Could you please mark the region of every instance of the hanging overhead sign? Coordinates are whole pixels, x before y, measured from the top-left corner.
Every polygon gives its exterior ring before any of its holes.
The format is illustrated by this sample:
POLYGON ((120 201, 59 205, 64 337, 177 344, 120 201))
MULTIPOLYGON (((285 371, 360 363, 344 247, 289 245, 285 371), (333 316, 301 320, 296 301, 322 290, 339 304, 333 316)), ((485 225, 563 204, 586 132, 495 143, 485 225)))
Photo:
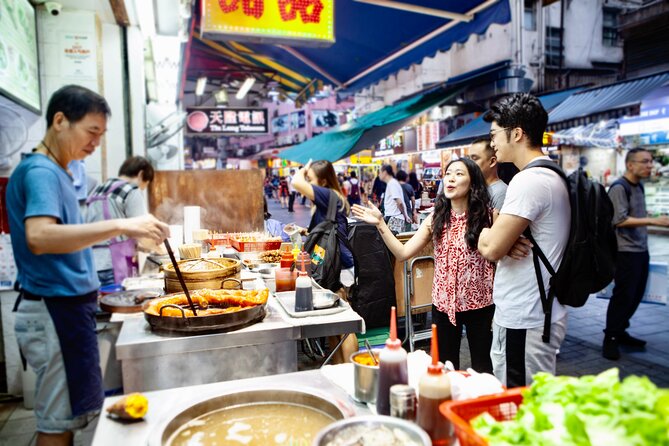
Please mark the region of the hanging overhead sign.
POLYGON ((188 108, 186 121, 187 133, 192 134, 210 135, 231 134, 264 134, 268 133, 268 111, 264 108, 229 108, 200 107, 196 108, 188 108))
POLYGON ((295 44, 298 40, 308 46, 328 46, 334 43, 334 0, 281 0, 277 1, 251 0, 202 0, 202 34, 210 33, 232 37, 237 41, 245 41, 278 43, 282 42, 295 44))

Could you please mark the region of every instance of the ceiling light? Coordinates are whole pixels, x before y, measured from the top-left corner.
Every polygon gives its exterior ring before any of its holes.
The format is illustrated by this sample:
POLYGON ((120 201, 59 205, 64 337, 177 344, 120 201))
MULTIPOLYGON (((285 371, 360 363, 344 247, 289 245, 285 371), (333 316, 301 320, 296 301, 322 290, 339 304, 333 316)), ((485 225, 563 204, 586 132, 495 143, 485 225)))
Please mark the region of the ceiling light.
POLYGON ((202 96, 204 92, 206 85, 207 81, 207 77, 206 76, 202 76, 197 79, 197 81, 195 91, 195 95, 198 96, 202 96))
POLYGON ((215 93, 214 97, 217 104, 223 104, 228 103, 228 95, 226 90, 224 89, 220 89, 219 91, 215 93))
POLYGON ((236 94, 236 98, 239 100, 242 100, 255 83, 255 78, 251 76, 247 77, 242 85, 236 94))

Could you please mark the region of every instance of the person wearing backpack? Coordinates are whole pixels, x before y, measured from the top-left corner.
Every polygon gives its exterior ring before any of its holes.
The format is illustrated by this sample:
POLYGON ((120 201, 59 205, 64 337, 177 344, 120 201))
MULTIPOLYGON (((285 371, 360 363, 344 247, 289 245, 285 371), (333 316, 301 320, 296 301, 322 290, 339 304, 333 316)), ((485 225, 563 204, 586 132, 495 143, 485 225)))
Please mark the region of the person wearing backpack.
MULTIPOLYGON (((530 94, 521 93, 503 97, 494 104, 483 119, 491 123, 490 135, 491 145, 499 162, 512 162, 520 171, 510 183, 499 216, 491 227, 482 229, 477 246, 484 258, 497 263, 493 293, 495 309, 491 355, 495 376, 509 387, 529 385, 534 374, 541 371, 555 374, 556 354, 566 334, 567 310, 555 298, 548 310, 548 326, 544 327, 546 319, 538 280, 530 280, 537 276, 533 259, 529 254, 529 242, 522 237, 528 227, 537 244, 541 247, 553 269, 557 269, 563 258, 569 237, 571 210, 568 191, 564 180, 557 172, 547 168, 524 168, 539 160, 550 161, 542 152, 542 139, 548 120, 548 115, 539 100, 530 94), (546 330, 549 336, 543 336, 546 330)), ((546 291, 550 288, 550 276, 545 266, 541 263, 542 283, 546 291)))
MULTIPOLYGON (((339 182, 332 163, 325 160, 318 160, 305 166, 296 173, 293 180, 295 190, 312 201, 312 216, 304 248, 312 257, 312 278, 321 286, 347 298, 347 288, 354 283, 354 258, 348 246, 348 227, 347 216, 351 210, 341 190, 339 182)), ((357 340, 355 336, 348 336, 340 351, 341 356, 335 358, 339 363, 347 360, 352 352, 357 351, 357 340)))
POLYGON ((357 175, 355 171, 351 171, 350 178, 348 181, 350 185, 350 189, 347 198, 350 206, 361 203, 361 187, 360 182, 357 178, 357 175))
MULTIPOLYGON (((121 218, 132 218, 148 214, 143 196, 141 191, 145 190, 154 177, 154 170, 151 164, 145 157, 135 156, 124 161, 119 170, 118 177, 111 178, 96 187, 87 198, 86 223, 90 223, 121 218)), ((99 281, 102 286, 116 283, 120 285, 125 277, 131 277, 139 274, 137 258, 138 241, 127 237, 116 237, 93 246, 93 256, 99 281)), ((156 248, 141 240, 138 245, 145 250, 150 250, 156 248)))
POLYGON ((620 358, 619 345, 643 348, 647 342, 633 337, 626 331, 645 291, 649 270, 647 225, 669 226, 669 216, 647 217, 644 190, 641 180, 648 178, 651 174, 652 164, 652 154, 643 148, 635 148, 628 151, 625 160, 626 170, 623 176, 612 184, 608 191, 615 210, 612 223, 615 227, 618 249, 615 273, 615 284, 607 312, 605 334, 602 352, 604 358, 615 360, 620 358))

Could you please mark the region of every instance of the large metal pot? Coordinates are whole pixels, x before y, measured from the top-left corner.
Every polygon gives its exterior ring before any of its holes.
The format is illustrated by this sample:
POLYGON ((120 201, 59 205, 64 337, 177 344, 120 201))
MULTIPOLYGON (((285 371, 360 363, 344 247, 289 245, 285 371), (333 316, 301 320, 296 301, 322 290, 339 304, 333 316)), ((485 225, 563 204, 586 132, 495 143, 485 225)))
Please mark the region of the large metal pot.
POLYGON ((373 415, 343 419, 330 425, 321 431, 313 442, 313 446, 327 446, 333 444, 359 444, 353 440, 357 434, 375 429, 381 429, 385 428, 391 431, 399 430, 401 435, 407 435, 401 443, 405 445, 431 446, 432 443, 427 433, 416 424, 405 420, 389 416, 373 415))
POLYGON ((220 395, 195 404, 183 410, 170 419, 158 426, 150 435, 148 442, 149 446, 157 446, 170 445, 170 439, 180 428, 190 421, 208 413, 231 407, 272 403, 283 403, 293 405, 299 405, 318 410, 332 418, 333 422, 354 414, 353 409, 345 403, 337 400, 333 401, 331 397, 296 389, 253 389, 220 395))

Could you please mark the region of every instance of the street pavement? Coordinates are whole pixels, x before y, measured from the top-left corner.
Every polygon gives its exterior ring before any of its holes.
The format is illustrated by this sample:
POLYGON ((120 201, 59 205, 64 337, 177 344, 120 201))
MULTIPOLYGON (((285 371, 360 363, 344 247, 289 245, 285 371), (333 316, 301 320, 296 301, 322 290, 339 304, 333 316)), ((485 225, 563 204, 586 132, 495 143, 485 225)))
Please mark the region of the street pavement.
MULTIPOLYGON (((593 295, 583 308, 569 308, 569 317, 567 335, 558 355, 557 373, 563 375, 581 376, 588 374, 595 374, 613 367, 618 367, 623 377, 631 374, 648 376, 653 382, 662 387, 669 387, 669 306, 653 304, 642 303, 632 319, 629 332, 634 336, 648 341, 646 348, 641 350, 621 347, 622 357, 616 361, 607 360, 600 355, 608 300, 599 298, 593 295)), ((272 217, 284 223, 294 223, 307 227, 311 217, 308 199, 303 207, 299 198, 295 202, 294 213, 289 213, 272 199, 268 200, 268 207, 272 217)), ((669 261, 669 238, 665 236, 655 236, 650 239, 651 259, 659 261, 669 261)), ((463 339, 461 357, 461 365, 464 369, 470 365, 467 342, 463 339)), ((300 355, 300 369, 316 368, 319 362, 310 359, 304 355, 300 355)), ((429 350, 429 342, 419 343, 417 347, 429 350)))

